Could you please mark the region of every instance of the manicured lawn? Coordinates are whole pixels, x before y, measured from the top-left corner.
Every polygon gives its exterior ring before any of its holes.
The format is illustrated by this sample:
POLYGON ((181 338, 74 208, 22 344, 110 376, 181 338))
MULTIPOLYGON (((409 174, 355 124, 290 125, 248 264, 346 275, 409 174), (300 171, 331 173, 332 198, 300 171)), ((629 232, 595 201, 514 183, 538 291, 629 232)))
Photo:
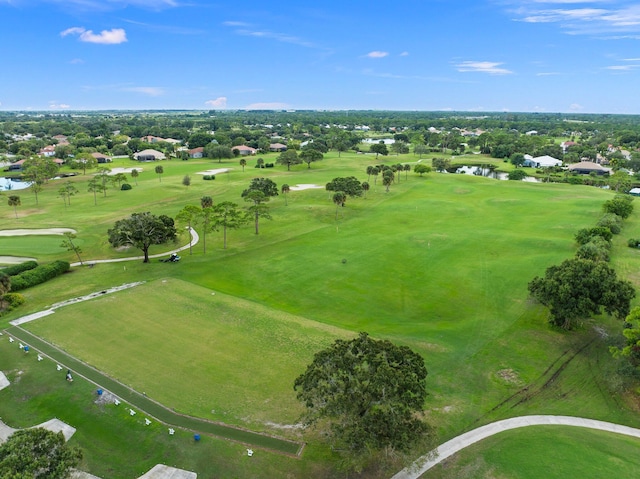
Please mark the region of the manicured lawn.
MULTIPOLYGON (((139 250, 115 251, 106 243, 106 232, 116 220, 138 210, 173 216, 186 204, 198 204, 204 194, 245 205, 240 194, 254 176, 267 175, 279 184, 324 184, 337 176, 353 175, 372 184, 366 198, 350 199, 337 212, 329 193, 322 189, 289 192, 287 205, 280 195, 269 202, 273 221, 262 219, 258 236, 250 225, 229 233, 227 250, 222 249, 222 232, 208 232, 206 255, 200 243, 177 264, 135 262, 74 269, 70 274, 26 291, 27 305, 0 319, 0 327, 19 315, 37 311, 57 301, 133 281, 148 281, 144 286, 63 309, 28 326, 30 330, 58 344, 107 373, 179 411, 268 431, 267 422, 291 424, 301 412, 291 385, 317 350, 337 338, 361 331, 413 347, 424 356, 428 371, 426 413, 442 441, 492 420, 524 414, 545 413, 575 415, 639 426, 640 421, 625 403, 608 346, 620 332, 621 324, 606 317, 585 324, 583 330, 565 333, 548 328, 545 310, 528 300, 527 283, 550 266, 574 255, 574 232, 596 222, 611 192, 580 186, 510 182, 452 174, 403 175, 388 193, 363 171, 377 160, 369 155, 332 155, 312 166, 255 170, 252 158, 244 173, 235 162, 177 161, 163 163, 165 173, 160 183, 150 164, 131 191, 111 191, 94 206, 92 195, 81 193, 65 208, 53 189, 41 192, 39 209, 25 196, 19 221, 8 207, 0 221, 0 228, 65 226, 75 228, 87 259, 139 255, 139 250), (231 166, 234 170, 208 183, 195 176, 197 170, 231 166), (194 181, 188 189, 181 185, 183 174, 192 174, 194 181), (604 331, 593 332, 596 322, 604 331)), ((627 237, 640 237, 640 216, 635 213, 615 240, 612 262, 622 276, 640 285, 640 252, 625 247, 627 237)), ((74 258, 49 238, 41 251, 37 241, 18 248, 18 241, 9 239, 7 253, 38 257, 42 261, 74 258)), ((330 456, 311 435, 312 445, 302 461, 327 461, 330 456)), ((414 155, 380 158, 377 163, 416 162, 414 155)), ((173 245, 156 246, 152 252, 168 251, 173 245)))
POLYGON ((423 475, 422 479, 456 479, 488 477, 519 479, 563 479, 567 478, 604 479, 612 477, 637 477, 640 472, 640 458, 637 453, 640 443, 640 439, 574 427, 552 426, 534 426, 501 433, 461 451, 423 475))
POLYGON ((345 331, 271 309, 179 280, 168 278, 147 283, 125 291, 59 309, 53 316, 24 325, 25 329, 50 340, 61 348, 170 408, 182 413, 257 429, 266 429, 265 423, 295 424, 302 410, 292 393, 292 383, 311 360, 315 352, 329 345, 334 339, 348 337, 345 331))

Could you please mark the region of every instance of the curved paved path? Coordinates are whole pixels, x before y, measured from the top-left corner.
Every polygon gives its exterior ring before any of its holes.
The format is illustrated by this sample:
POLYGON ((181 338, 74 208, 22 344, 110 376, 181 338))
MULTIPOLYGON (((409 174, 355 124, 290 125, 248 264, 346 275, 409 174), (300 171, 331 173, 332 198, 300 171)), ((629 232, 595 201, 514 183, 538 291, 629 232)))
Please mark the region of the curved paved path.
MULTIPOLYGON (((172 253, 175 253, 186 250, 196 245, 199 241, 199 236, 196 231, 192 228, 190 228, 190 233, 191 237, 190 242, 186 245, 179 248, 168 251, 168 252, 151 255, 149 255, 149 259, 163 257, 168 255, 172 253)), ((97 260, 91 260, 80 262, 71 263, 70 267, 74 267, 84 265, 92 265, 100 263, 109 263, 130 261, 139 260, 143 260, 144 256, 140 256, 130 257, 113 259, 97 260)))
POLYGON ((640 429, 633 428, 608 422, 569 416, 537 415, 531 415, 512 418, 495 422, 478 428, 463 434, 444 443, 432 451, 416 460, 412 465, 404 469, 392 477, 392 479, 416 479, 434 466, 461 450, 486 438, 501 432, 528 426, 551 425, 570 426, 588 428, 636 437, 640 438, 640 429))

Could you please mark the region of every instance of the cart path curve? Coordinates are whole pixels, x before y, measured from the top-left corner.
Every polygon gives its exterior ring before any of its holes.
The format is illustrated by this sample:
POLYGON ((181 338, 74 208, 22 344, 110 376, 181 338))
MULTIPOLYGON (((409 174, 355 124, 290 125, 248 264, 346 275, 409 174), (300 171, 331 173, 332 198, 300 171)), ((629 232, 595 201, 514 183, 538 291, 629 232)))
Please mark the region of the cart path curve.
MULTIPOLYGON (((188 244, 176 249, 174 249, 164 253, 149 255, 149 259, 157 258, 189 249, 198 243, 200 238, 196 231, 192 228, 190 228, 190 241, 188 244)), ((74 267, 84 265, 90 265, 90 266, 101 263, 109 263, 130 261, 139 260, 144 260, 144 255, 122 258, 98 260, 86 260, 81 263, 79 262, 71 263, 70 267, 74 267)))
POLYGON ((461 450, 486 438, 504 431, 530 426, 549 425, 570 426, 588 428, 640 438, 640 429, 602 421, 570 416, 538 415, 530 415, 501 420, 478 428, 451 439, 415 461, 408 467, 394 475, 391 479, 417 479, 434 466, 461 450))

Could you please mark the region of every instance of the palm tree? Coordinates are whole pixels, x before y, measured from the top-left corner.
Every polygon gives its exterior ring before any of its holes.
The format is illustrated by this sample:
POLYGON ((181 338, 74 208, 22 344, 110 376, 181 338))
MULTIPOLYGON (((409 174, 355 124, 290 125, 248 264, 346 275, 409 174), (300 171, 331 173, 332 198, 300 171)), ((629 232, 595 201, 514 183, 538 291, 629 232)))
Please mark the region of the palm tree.
POLYGON ((380 172, 380 168, 378 167, 373 167, 371 175, 372 174, 374 177, 374 185, 378 184, 377 183, 377 177, 380 172))
POLYGON ((281 188, 281 191, 285 199, 285 206, 289 205, 288 204, 287 197, 290 190, 290 186, 287 184, 283 184, 281 188))
POLYGON ((364 192, 364 197, 366 200, 366 195, 370 188, 370 184, 367 182, 362 182, 362 188, 364 192))
POLYGON ((344 192, 340 191, 336 192, 335 192, 332 198, 333 201, 336 206, 336 214, 335 218, 337 221, 338 215, 338 210, 340 206, 344 207, 347 197, 347 196, 344 192))
POLYGON ((203 253, 206 254, 206 233, 209 228, 211 219, 211 215, 213 204, 213 200, 211 196, 201 196, 201 202, 203 225, 203 253))
POLYGON ((371 166, 367 166, 366 171, 367 176, 368 174, 368 181, 370 181, 370 178, 373 173, 374 166, 370 165, 371 166))
POLYGON ((155 173, 158 174, 159 180, 161 183, 161 176, 164 172, 163 167, 160 165, 159 165, 155 167, 155 173))
POLYGON ((390 169, 385 171, 383 175, 383 184, 386 188, 386 192, 389 192, 389 188, 390 186, 393 182, 394 178, 394 174, 393 170, 390 169))
POLYGON ((138 185, 137 182, 137 178, 139 175, 139 173, 137 169, 132 169, 131 172, 131 177, 135 179, 134 180, 136 184, 136 186, 138 185))
POLYGON ((239 163, 242 168, 243 173, 244 171, 244 169, 246 165, 247 164, 246 159, 243 158, 239 160, 239 163))
POLYGON ((408 177, 408 173, 411 169, 411 165, 407 163, 408 164, 404 164, 403 168, 405 172, 405 178, 407 181, 408 177))
POLYGON ((18 218, 17 213, 17 206, 21 206, 21 201, 20 196, 16 195, 12 195, 8 197, 8 206, 13 206, 16 219, 18 218))

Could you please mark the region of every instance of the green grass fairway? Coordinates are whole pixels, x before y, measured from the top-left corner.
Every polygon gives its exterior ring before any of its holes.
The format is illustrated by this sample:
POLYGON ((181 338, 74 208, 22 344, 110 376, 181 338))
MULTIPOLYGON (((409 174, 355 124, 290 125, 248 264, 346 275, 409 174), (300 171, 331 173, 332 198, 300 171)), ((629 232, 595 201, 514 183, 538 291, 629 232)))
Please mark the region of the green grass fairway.
POLYGON ((292 393, 293 380, 300 374, 315 352, 327 346, 334 338, 347 336, 344 331, 273 310, 175 279, 169 278, 150 282, 131 289, 60 309, 53 315, 25 325, 25 329, 48 339, 71 354, 93 365, 102 371, 176 411, 204 418, 263 429, 266 423, 294 424, 302 410, 292 393))
POLYGON ((573 427, 553 426, 534 426, 501 433, 469 447, 438 465, 423 475, 421 479, 455 479, 498 478, 521 479, 565 479, 570 478, 593 479, 607 479, 613 476, 631 478, 640 476, 640 457, 638 453, 640 439, 609 433, 573 427))
MULTIPOLYGON (((26 191, 16 221, 10 208, 0 211, 0 228, 70 227, 76 229, 85 260, 140 255, 139 250, 115 251, 105 239, 114 222, 140 210, 174 216, 187 204, 199 205, 203 195, 245 206, 241 193, 255 176, 266 176, 278 184, 325 184, 335 177, 353 175, 372 184, 366 198, 351 198, 337 212, 330 193, 321 188, 289 192, 286 203, 281 194, 268 203, 273 220, 261 219, 259 236, 250 225, 228 232, 228 249, 222 249, 222 232, 208 232, 205 240, 201 226, 195 227, 203 240, 175 264, 131 262, 75 269, 70 273, 24 292, 27 304, 0 318, 0 328, 19 316, 38 311, 55 302, 135 281, 146 281, 146 285, 58 310, 55 314, 25 326, 29 330, 176 411, 310 442, 302 460, 332 468, 334 458, 316 434, 272 426, 293 424, 302 412, 291 385, 316 352, 336 338, 362 331, 412 347, 424 356, 428 372, 425 414, 442 441, 491 421, 525 414, 559 414, 581 416, 639 427, 640 420, 623 392, 625 385, 607 348, 621 336, 621 323, 609 317, 594 318, 572 333, 552 330, 546 322, 547 311, 528 298, 527 282, 576 253, 575 232, 596 223, 613 192, 586 186, 514 182, 454 174, 403 175, 386 193, 380 179, 366 178, 367 165, 418 161, 413 154, 387 157, 332 153, 310 167, 255 169, 253 157, 243 173, 236 159, 221 163, 204 160, 163 162, 164 172, 161 183, 149 163, 131 191, 110 191, 96 202, 85 190, 89 175, 73 178, 81 191, 65 209, 52 181, 40 194, 40 207, 26 191), (221 166, 234 169, 205 182, 196 172, 221 166), (181 183, 184 174, 192 175, 192 186, 185 188, 181 183)), ((614 238, 611 263, 622 277, 640 287, 640 251, 625 247, 627 238, 640 236, 639 203, 634 214, 625 223, 622 234, 614 238)), ((37 241, 21 243, 13 239, 1 245, 11 254, 37 257, 41 261, 75 258, 48 238, 40 250, 37 241)), ((154 246, 151 254, 171 250, 175 245, 154 246)), ((135 166, 128 160, 119 160, 111 166, 135 166)), ((268 163, 278 155, 264 155, 268 163)))

